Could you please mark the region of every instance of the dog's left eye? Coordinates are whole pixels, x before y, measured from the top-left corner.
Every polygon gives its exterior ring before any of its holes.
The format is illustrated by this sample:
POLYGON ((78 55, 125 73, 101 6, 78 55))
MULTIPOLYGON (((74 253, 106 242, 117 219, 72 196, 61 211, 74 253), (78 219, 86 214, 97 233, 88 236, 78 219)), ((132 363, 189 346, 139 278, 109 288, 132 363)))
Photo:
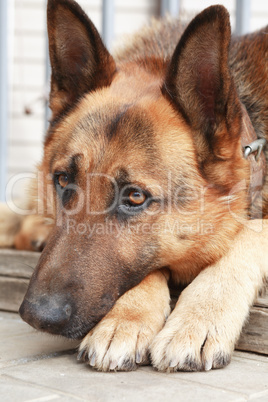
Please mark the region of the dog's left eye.
POLYGON ((135 206, 140 206, 145 202, 147 197, 146 197, 145 193, 140 190, 133 190, 129 193, 128 197, 128 201, 130 205, 135 206))

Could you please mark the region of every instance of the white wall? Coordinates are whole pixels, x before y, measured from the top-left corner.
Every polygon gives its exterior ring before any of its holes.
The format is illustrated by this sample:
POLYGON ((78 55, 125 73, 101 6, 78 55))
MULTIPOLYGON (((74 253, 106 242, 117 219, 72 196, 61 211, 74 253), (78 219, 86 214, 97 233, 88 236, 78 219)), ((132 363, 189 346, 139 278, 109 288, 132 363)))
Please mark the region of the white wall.
MULTIPOLYGON (((181 9, 191 12, 195 14, 199 12, 205 8, 211 5, 220 4, 224 5, 228 10, 231 16, 231 22, 233 30, 235 29, 235 9, 236 1, 234 0, 216 1, 218 0, 203 0, 199 1, 195 0, 180 0, 181 9)), ((248 27, 248 31, 251 32, 260 28, 268 24, 268 0, 251 0, 251 15, 250 26, 248 27)))
MULTIPOLYGON (((18 173, 33 171, 35 164, 41 159, 42 151, 42 141, 45 129, 44 115, 44 101, 38 99, 45 93, 45 62, 46 34, 46 0, 15 0, 14 20, 13 61, 11 104, 9 120, 8 147, 8 178, 18 173), (29 105, 33 112, 30 116, 24 113, 24 108, 29 105)), ((116 13, 115 18, 115 38, 119 37, 125 33, 131 33, 147 22, 152 15, 156 15, 159 11, 159 0, 115 0, 116 13)), ((251 30, 256 29, 268 23, 268 0, 251 0, 252 7, 251 30)), ((87 12, 100 31, 101 25, 101 0, 79 0, 80 4, 87 12)), ((207 6, 220 3, 218 1, 204 0, 200 1, 192 0, 180 0, 181 8, 188 13, 195 14, 207 6)), ((231 20, 234 25, 235 0, 228 0, 220 2, 228 8, 231 13, 231 20)), ((21 182, 15 189, 15 193, 19 194, 25 183, 21 182)))

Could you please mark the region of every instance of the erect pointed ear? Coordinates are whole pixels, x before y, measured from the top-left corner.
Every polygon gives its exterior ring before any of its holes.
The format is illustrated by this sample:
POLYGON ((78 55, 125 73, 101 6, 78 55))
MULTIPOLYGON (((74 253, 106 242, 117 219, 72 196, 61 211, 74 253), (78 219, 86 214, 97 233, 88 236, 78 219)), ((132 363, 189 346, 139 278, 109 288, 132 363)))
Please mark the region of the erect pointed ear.
POLYGON ((49 43, 49 52, 52 70, 51 81, 50 106, 53 114, 52 119, 53 119, 70 106, 85 93, 100 87, 109 85, 111 81, 116 69, 114 60, 105 47, 95 27, 85 13, 75 1, 71 0, 48 0, 47 9, 47 20, 49 43))
POLYGON ((222 135, 238 135, 240 127, 240 106, 228 64, 228 56, 231 33, 228 11, 222 6, 211 6, 195 17, 184 32, 173 54, 162 90, 164 94, 176 107, 188 123, 195 134, 195 138, 201 163, 206 160, 209 154, 222 158, 228 157, 227 146, 223 147, 222 135), (229 129, 233 123, 232 119, 238 115, 237 134, 231 133, 229 129))

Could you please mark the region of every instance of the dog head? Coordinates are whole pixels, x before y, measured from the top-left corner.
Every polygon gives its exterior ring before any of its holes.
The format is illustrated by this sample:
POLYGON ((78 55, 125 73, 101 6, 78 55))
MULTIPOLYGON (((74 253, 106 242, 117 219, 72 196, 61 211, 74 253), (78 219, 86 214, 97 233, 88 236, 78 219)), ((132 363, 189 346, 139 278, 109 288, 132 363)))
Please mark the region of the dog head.
POLYGON ((186 283, 190 281, 205 267, 219 258, 228 247, 239 226, 232 214, 245 213, 246 204, 245 191, 233 190, 249 174, 242 156, 240 139, 241 121, 240 105, 228 65, 228 51, 230 39, 229 15, 222 6, 211 7, 200 14, 190 23, 168 59, 147 54, 146 44, 141 44, 140 52, 135 51, 139 41, 129 46, 127 62, 120 54, 115 61, 105 47, 95 27, 78 5, 72 0, 48 0, 48 28, 50 57, 52 69, 50 103, 53 118, 45 140, 43 161, 40 168, 46 188, 43 192, 54 206, 55 226, 33 275, 20 312, 23 318, 36 328, 73 338, 81 338, 110 310, 117 299, 126 291, 136 285, 152 270, 167 267, 186 283))

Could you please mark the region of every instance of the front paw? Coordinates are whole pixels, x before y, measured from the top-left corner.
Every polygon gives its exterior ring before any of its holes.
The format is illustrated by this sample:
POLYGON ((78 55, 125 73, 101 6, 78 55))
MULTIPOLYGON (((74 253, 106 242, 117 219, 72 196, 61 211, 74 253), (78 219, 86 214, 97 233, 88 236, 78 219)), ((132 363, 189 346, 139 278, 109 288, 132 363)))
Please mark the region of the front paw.
POLYGON ((15 248, 19 250, 25 250, 41 252, 44 248, 52 228, 53 221, 50 219, 42 217, 44 216, 34 215, 29 215, 24 218, 21 225, 20 231, 16 235, 14 241, 15 248))
POLYGON ((89 333, 83 340, 80 346, 78 358, 88 361, 89 365, 103 371, 116 370, 128 371, 136 369, 138 365, 149 363, 148 356, 149 346, 156 335, 162 328, 170 312, 169 295, 169 290, 167 284, 167 272, 164 270, 151 272, 139 285, 131 289, 118 299, 116 303, 112 309, 89 333))
POLYGON ((174 371, 201 371, 225 367, 230 362, 232 353, 234 348, 234 341, 230 329, 226 324, 215 321, 210 321, 208 316, 200 318, 189 311, 181 317, 176 314, 169 318, 164 328, 159 333, 154 340, 150 348, 151 359, 154 367, 161 371, 173 372, 174 371))
POLYGON ((165 318, 164 314, 158 320, 152 321, 151 317, 145 317, 135 316, 131 313, 124 316, 109 316, 109 314, 84 338, 80 346, 78 358, 87 361, 89 365, 99 370, 106 371, 114 370, 127 371, 135 370, 138 365, 149 364, 148 354, 149 346, 155 336, 164 325, 165 318))

